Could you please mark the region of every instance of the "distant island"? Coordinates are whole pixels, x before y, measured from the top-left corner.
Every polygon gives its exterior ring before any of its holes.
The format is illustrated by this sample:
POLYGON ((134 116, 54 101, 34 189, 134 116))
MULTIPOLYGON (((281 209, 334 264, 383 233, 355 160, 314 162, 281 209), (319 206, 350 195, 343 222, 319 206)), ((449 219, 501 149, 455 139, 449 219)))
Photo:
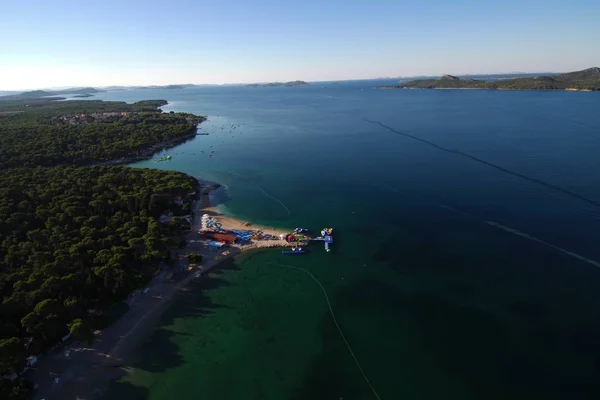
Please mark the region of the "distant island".
POLYGON ((91 94, 78 94, 80 95, 75 95, 72 97, 77 98, 84 98, 93 97, 93 95, 91 94))
POLYGON ((28 91, 20 93, 0 96, 0 102, 5 101, 16 101, 34 99, 38 99, 43 97, 69 94, 82 95, 89 95, 102 92, 103 91, 90 87, 84 88, 74 88, 58 90, 40 90, 28 91))
POLYGON ((169 90, 178 89, 183 89, 196 86, 198 85, 190 84, 172 84, 168 85, 161 85, 139 86, 135 86, 129 87, 127 88, 134 89, 165 89, 169 90))
POLYGON ((248 84, 247 87, 278 87, 285 86, 283 87, 305 86, 310 84, 308 82, 302 81, 296 80, 298 81, 282 82, 260 83, 248 84))
POLYGON ((582 91, 595 91, 600 90, 600 67, 594 67, 585 70, 548 76, 526 77, 490 81, 467 78, 462 78, 451 75, 445 75, 436 79, 428 79, 414 80, 393 85, 381 86, 378 88, 387 89, 412 89, 416 88, 423 89, 486 89, 509 90, 559 90, 582 91))

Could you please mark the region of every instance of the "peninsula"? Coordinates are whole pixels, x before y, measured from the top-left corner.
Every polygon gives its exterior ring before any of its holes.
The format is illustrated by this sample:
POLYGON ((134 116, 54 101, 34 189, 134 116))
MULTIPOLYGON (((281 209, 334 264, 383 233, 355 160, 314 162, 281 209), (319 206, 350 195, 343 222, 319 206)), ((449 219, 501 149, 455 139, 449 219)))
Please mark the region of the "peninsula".
POLYGON ((248 84, 247 87, 285 87, 306 86, 310 84, 304 81, 296 80, 298 81, 282 82, 260 83, 248 84))
POLYGON ((596 91, 600 90, 600 67, 594 67, 585 70, 549 76, 525 77, 501 80, 489 81, 459 77, 451 75, 444 75, 437 79, 430 79, 414 80, 387 86, 380 86, 381 89, 466 89, 515 90, 560 90, 583 91, 596 91))
POLYGON ((195 137, 198 124, 204 121, 206 117, 187 113, 163 112, 159 107, 168 103, 164 100, 148 100, 129 104, 124 102, 75 100, 62 102, 40 97, 29 100, 12 100, 0 101, 0 110, 3 133, 0 137, 0 168, 69 165, 86 165, 111 164, 118 160, 120 164, 148 158, 161 148, 168 147, 195 137))
POLYGON ((209 193, 220 185, 204 183, 181 172, 118 166, 130 155, 143 157, 195 134, 196 127, 205 117, 185 113, 163 112, 158 108, 167 101, 151 100, 132 103, 76 100, 64 102, 40 98, 0 101, 0 192, 0 299, 3 311, 0 326, 0 399, 24 399, 34 392, 37 398, 87 398, 122 370, 116 367, 129 365, 125 355, 166 308, 174 295, 194 279, 211 279, 205 274, 222 261, 246 250, 266 247, 293 246, 287 231, 261 227, 221 215, 210 204, 209 193), (116 319, 115 312, 123 308, 125 313, 116 319))

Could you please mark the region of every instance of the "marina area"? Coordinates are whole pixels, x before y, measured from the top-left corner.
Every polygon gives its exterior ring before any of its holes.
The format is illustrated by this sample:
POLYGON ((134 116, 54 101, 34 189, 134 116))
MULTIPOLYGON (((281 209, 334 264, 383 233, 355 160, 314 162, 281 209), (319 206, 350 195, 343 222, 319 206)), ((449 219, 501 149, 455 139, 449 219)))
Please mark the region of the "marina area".
POLYGON ((204 262, 221 260, 225 257, 247 250, 265 248, 283 248, 282 254, 296 255, 309 253, 307 249, 311 244, 323 243, 325 252, 329 253, 334 242, 333 235, 334 229, 330 227, 319 230, 313 230, 303 227, 297 227, 293 229, 267 227, 250 222, 224 215, 217 207, 212 204, 211 196, 214 191, 219 189, 220 184, 206 184, 199 187, 200 197, 192 205, 194 212, 191 218, 192 222, 190 232, 186 238, 185 254, 199 254, 204 262))
POLYGON ((241 250, 253 248, 280 247, 290 248, 282 251, 282 254, 306 254, 306 247, 315 242, 323 242, 325 251, 330 252, 330 246, 333 242, 333 228, 325 228, 320 231, 320 236, 311 236, 308 228, 296 228, 290 232, 276 229, 261 227, 253 227, 250 223, 240 221, 220 215, 203 213, 200 219, 200 227, 197 232, 199 239, 192 239, 193 243, 197 243, 212 251, 222 250, 232 246, 241 250))

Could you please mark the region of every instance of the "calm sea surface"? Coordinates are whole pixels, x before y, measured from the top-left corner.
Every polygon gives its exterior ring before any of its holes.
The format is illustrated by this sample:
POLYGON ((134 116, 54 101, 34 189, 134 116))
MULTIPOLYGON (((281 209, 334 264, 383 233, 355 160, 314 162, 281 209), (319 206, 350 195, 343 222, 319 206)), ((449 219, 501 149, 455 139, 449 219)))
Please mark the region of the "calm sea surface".
POLYGON ((307 255, 287 258, 276 250, 248 255, 225 266, 215 277, 179 297, 140 349, 135 374, 110 386, 108 399, 377 399, 410 399, 600 399, 600 111, 600 93, 455 90, 376 90, 377 81, 317 84, 293 88, 213 87, 171 90, 148 89, 102 93, 93 98, 115 100, 167 99, 165 110, 192 112, 210 117, 200 128, 207 133, 164 153, 174 155, 170 163, 141 162, 134 166, 173 169, 225 185, 215 197, 224 212, 253 222, 282 227, 335 228, 337 233, 331 254, 315 244, 307 255), (297 266, 314 275, 326 291, 336 320, 372 388, 367 383, 333 320, 321 287, 305 271, 281 266, 297 266))

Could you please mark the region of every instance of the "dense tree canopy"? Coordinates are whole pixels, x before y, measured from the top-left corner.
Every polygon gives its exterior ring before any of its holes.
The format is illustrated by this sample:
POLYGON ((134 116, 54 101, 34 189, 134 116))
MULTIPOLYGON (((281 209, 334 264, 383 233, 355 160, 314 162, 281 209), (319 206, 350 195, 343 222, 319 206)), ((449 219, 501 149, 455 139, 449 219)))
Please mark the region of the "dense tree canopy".
POLYGON ((146 100, 133 103, 128 103, 117 101, 88 100, 84 101, 79 100, 75 101, 56 101, 63 98, 50 98, 38 97, 25 100, 21 99, 12 99, 8 96, 0 97, 0 112, 11 112, 21 111, 31 113, 36 113, 40 116, 50 116, 62 113, 80 113, 103 112, 124 112, 128 111, 137 112, 148 112, 157 111, 158 108, 169 103, 164 100, 146 100))
POLYGON ((174 196, 185 196, 195 190, 196 180, 179 172, 113 167, 66 167, 0 170, 0 317, 0 367, 4 371, 18 371, 23 365, 24 337, 32 337, 33 341, 29 351, 33 353, 56 342, 69 331, 81 338, 89 339, 88 311, 102 309, 122 299, 135 288, 143 284, 154 274, 158 262, 167 257, 168 238, 172 232, 161 227, 156 219, 167 207, 174 196))
POLYGON ((167 210, 178 216, 190 213, 191 193, 196 191, 197 180, 183 173, 112 166, 80 166, 150 153, 157 147, 194 135, 197 124, 206 118, 184 113, 164 113, 158 109, 166 101, 152 100, 133 103, 93 101, 60 101, 38 98, 16 100, 0 98, 0 398, 21 399, 29 395, 33 385, 21 378, 11 381, 1 378, 22 371, 28 356, 38 354, 70 334, 76 339, 92 341, 97 316, 126 297, 132 290, 145 284, 156 272, 161 261, 168 259, 168 247, 185 243, 181 236, 187 220, 175 217, 167 224, 158 223, 158 217, 167 210), (173 201, 175 197, 183 199, 183 205, 173 201))
POLYGON ((89 322, 89 321, 76 318, 69 326, 69 331, 71 335, 75 338, 79 340, 86 340, 90 345, 93 341, 94 336, 93 332, 93 328, 89 322))
POLYGON ((33 391, 33 384, 25 379, 19 379, 9 385, 4 383, 4 385, 0 384, 0 399, 7 400, 25 400, 29 399, 33 391))

